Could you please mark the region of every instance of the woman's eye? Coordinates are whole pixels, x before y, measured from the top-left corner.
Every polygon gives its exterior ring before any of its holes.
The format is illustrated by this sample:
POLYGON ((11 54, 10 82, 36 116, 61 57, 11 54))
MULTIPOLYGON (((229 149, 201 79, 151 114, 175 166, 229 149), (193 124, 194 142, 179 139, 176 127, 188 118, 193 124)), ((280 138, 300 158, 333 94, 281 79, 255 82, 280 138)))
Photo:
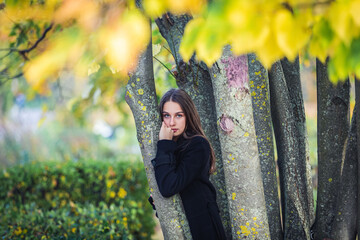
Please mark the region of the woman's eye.
POLYGON ((178 119, 179 118, 183 116, 180 114, 177 115, 178 119))
POLYGON ((167 118, 171 115, 167 114, 164 114, 163 117, 165 118, 167 118))

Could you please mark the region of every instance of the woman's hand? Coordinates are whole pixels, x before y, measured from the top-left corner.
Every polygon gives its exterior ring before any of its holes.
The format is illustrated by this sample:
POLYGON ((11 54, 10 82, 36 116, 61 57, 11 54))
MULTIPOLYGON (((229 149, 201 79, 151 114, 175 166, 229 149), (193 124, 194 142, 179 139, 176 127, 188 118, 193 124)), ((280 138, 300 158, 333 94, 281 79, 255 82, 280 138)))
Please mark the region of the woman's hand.
POLYGON ((159 140, 171 140, 173 139, 173 135, 174 133, 172 129, 166 126, 166 125, 163 121, 162 124, 159 134, 159 140))

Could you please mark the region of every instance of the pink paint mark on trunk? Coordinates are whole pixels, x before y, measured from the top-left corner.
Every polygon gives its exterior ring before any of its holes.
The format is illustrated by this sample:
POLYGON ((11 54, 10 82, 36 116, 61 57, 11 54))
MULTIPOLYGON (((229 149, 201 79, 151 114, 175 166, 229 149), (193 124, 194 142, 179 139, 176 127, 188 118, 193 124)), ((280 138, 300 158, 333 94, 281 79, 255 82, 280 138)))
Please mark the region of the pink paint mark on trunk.
POLYGON ((230 118, 223 114, 221 117, 220 122, 220 128, 224 131, 229 134, 230 133, 233 131, 234 127, 234 123, 231 118, 230 118))
POLYGON ((225 66, 226 73, 228 85, 229 87, 240 88, 242 89, 245 88, 245 83, 249 82, 248 74, 247 55, 240 55, 242 56, 234 57, 231 56, 226 59, 222 59, 221 61, 225 66))

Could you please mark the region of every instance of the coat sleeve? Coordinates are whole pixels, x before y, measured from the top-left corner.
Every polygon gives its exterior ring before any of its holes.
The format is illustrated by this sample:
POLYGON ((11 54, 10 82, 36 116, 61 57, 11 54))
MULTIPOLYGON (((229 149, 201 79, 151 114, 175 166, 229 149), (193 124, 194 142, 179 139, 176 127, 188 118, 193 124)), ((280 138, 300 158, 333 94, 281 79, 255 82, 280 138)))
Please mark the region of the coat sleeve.
POLYGON ((162 140, 158 142, 158 148, 155 167, 155 176, 160 192, 163 197, 169 197, 178 193, 186 187, 198 176, 200 176, 209 161, 210 155, 210 150, 208 142, 203 137, 194 137, 184 151, 183 157, 176 168, 174 152, 176 148, 176 144, 174 141, 166 140, 162 140))

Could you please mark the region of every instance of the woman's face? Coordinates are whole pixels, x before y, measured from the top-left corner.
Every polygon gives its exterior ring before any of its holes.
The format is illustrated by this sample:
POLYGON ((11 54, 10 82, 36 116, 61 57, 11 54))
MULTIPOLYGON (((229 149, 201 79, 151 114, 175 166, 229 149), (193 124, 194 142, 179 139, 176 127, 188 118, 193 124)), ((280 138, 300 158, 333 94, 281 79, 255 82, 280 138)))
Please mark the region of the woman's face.
POLYGON ((178 103, 170 101, 169 101, 164 104, 162 117, 164 122, 166 126, 172 129, 174 133, 173 137, 176 138, 181 135, 184 131, 186 126, 186 118, 184 113, 181 107, 178 103))

